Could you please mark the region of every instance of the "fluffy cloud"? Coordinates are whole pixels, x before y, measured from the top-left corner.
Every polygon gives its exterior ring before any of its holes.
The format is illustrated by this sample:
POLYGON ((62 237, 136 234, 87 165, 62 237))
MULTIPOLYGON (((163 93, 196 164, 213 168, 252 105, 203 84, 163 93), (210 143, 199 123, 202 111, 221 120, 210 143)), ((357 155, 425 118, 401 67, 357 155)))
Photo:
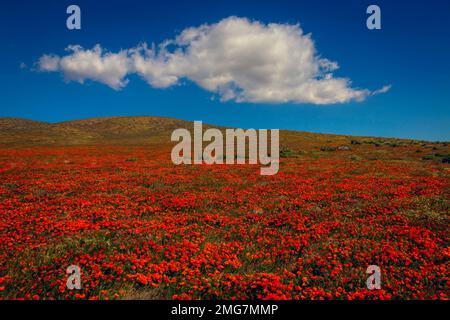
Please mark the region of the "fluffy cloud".
POLYGON ((70 46, 65 50, 69 52, 68 56, 61 57, 54 55, 44 55, 39 59, 38 64, 39 70, 48 72, 57 71, 61 71, 67 81, 76 81, 82 83, 87 79, 89 79, 103 83, 115 89, 120 89, 126 86, 128 81, 124 79, 130 70, 128 51, 121 51, 118 53, 104 53, 100 45, 96 45, 93 49, 84 50, 81 46, 70 46))
POLYGON ((50 72, 60 71, 65 79, 82 83, 88 79, 103 83, 117 90, 126 86, 128 74, 137 73, 154 88, 165 88, 178 84, 183 79, 189 79, 206 90, 218 94, 223 101, 232 100, 239 102, 270 103, 283 103, 287 102, 321 104, 343 103, 354 100, 360 101, 371 95, 389 91, 390 85, 372 92, 366 89, 353 89, 349 79, 336 77, 331 73, 339 68, 338 63, 319 57, 310 34, 304 34, 299 25, 273 24, 267 25, 243 18, 231 17, 214 24, 185 29, 175 39, 165 41, 157 47, 149 48, 145 43, 133 48, 114 53, 104 51, 99 44, 92 49, 84 49, 79 46, 69 46, 67 56, 43 55, 37 62, 38 70, 50 72))
POLYGON ((49 72, 59 71, 59 65, 60 59, 58 56, 50 55, 43 55, 38 61, 39 70, 49 72))

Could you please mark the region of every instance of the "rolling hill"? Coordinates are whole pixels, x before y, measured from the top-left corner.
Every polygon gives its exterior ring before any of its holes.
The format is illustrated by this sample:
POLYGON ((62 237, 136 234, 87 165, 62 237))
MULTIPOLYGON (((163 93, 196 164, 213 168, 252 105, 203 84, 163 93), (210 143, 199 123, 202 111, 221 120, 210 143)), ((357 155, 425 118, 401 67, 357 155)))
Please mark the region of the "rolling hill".
MULTIPOLYGON (((0 118, 0 146, 9 148, 41 146, 114 145, 144 145, 159 144, 170 145, 175 143, 170 141, 171 133, 178 128, 184 128, 192 130, 193 126, 192 122, 171 118, 152 116, 119 116, 115 117, 94 118, 56 123, 49 123, 17 118, 0 118)), ((448 142, 431 142, 405 139, 364 137, 280 130, 280 141, 281 157, 298 157, 307 154, 314 156, 341 157, 341 156, 373 160, 381 159, 400 160, 423 160, 448 161, 450 150, 448 142)), ((204 129, 215 127, 223 130, 226 128, 203 124, 204 129)))
POLYGON ((146 117, 123 117, 95 118, 55 123, 40 122, 16 118, 0 118, 0 143, 4 145, 19 145, 23 146, 36 145, 82 145, 112 143, 128 143, 139 144, 160 139, 166 136, 170 137, 170 132, 175 129, 189 126, 189 122, 174 119, 158 117, 146 117))

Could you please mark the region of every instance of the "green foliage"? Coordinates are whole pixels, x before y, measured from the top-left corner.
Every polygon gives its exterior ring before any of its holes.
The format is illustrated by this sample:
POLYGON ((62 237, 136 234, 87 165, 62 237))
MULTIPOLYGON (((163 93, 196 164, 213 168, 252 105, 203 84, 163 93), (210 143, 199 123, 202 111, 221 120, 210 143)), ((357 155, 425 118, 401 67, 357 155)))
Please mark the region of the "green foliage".
POLYGON ((294 155, 294 151, 288 148, 282 148, 280 151, 280 158, 288 158, 293 156, 294 155))

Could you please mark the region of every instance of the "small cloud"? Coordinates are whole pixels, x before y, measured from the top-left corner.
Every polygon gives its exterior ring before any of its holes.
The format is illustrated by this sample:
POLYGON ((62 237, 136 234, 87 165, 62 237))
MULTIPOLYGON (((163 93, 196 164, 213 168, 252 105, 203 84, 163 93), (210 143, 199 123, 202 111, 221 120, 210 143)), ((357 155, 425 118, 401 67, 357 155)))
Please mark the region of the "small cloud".
POLYGON ((23 62, 22 61, 19 65, 19 68, 23 70, 23 69, 27 69, 28 68, 26 64, 23 62))
POLYGON ((53 55, 44 55, 39 58, 39 59, 37 63, 38 69, 39 71, 46 72, 55 72, 60 70, 59 66, 60 58, 59 56, 53 55))
POLYGON ((49 72, 59 71, 63 73, 64 77, 67 81, 75 81, 80 83, 84 83, 88 79, 106 84, 112 88, 118 90, 126 86, 128 81, 123 78, 130 72, 129 63, 129 57, 127 51, 121 51, 118 53, 105 52, 100 45, 96 45, 93 49, 84 49, 80 46, 70 46, 65 50, 70 53, 63 57, 52 55, 44 55, 37 61, 38 71, 49 72))
POLYGON ((386 85, 384 86, 380 89, 376 90, 371 93, 371 95, 375 95, 385 93, 389 91, 392 87, 392 85, 386 85))

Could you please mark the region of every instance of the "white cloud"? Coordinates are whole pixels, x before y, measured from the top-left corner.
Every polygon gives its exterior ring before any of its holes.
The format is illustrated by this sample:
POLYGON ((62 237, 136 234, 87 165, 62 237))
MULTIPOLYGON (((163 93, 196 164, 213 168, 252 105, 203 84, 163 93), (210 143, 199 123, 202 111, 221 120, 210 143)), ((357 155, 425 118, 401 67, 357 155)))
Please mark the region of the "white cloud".
POLYGON ((385 93, 389 91, 392 87, 392 85, 386 85, 381 88, 372 92, 371 94, 373 95, 385 93))
POLYGON ((60 66, 59 65, 60 59, 58 56, 52 55, 43 55, 38 61, 37 63, 40 71, 50 72, 54 72, 59 70, 60 66))
POLYGON ((115 53, 104 52, 100 45, 96 45, 93 49, 84 49, 80 46, 70 46, 65 50, 69 52, 69 55, 62 57, 54 55, 45 55, 40 58, 37 64, 40 71, 45 71, 49 72, 56 71, 61 71, 67 81, 76 81, 80 83, 84 83, 86 79, 97 81, 105 84, 116 90, 125 87, 129 81, 124 79, 130 69, 128 51, 122 51, 115 53))
POLYGON ((243 18, 231 17, 214 24, 184 29, 175 39, 163 42, 158 48, 149 48, 145 43, 137 47, 115 53, 105 52, 99 44, 92 49, 84 49, 79 46, 68 47, 69 54, 63 57, 52 55, 43 55, 38 62, 38 69, 44 71, 60 71, 66 79, 82 83, 88 79, 103 83, 115 89, 122 89, 128 82, 126 75, 137 73, 154 88, 166 88, 179 83, 181 79, 189 79, 206 90, 218 94, 223 101, 232 100, 239 102, 270 103, 283 103, 287 102, 321 104, 343 103, 353 100, 360 101, 371 95, 389 91, 390 85, 372 92, 366 89, 353 89, 349 79, 336 77, 331 73, 339 68, 338 63, 319 57, 309 33, 305 35, 299 25, 275 24, 264 24, 243 18))

